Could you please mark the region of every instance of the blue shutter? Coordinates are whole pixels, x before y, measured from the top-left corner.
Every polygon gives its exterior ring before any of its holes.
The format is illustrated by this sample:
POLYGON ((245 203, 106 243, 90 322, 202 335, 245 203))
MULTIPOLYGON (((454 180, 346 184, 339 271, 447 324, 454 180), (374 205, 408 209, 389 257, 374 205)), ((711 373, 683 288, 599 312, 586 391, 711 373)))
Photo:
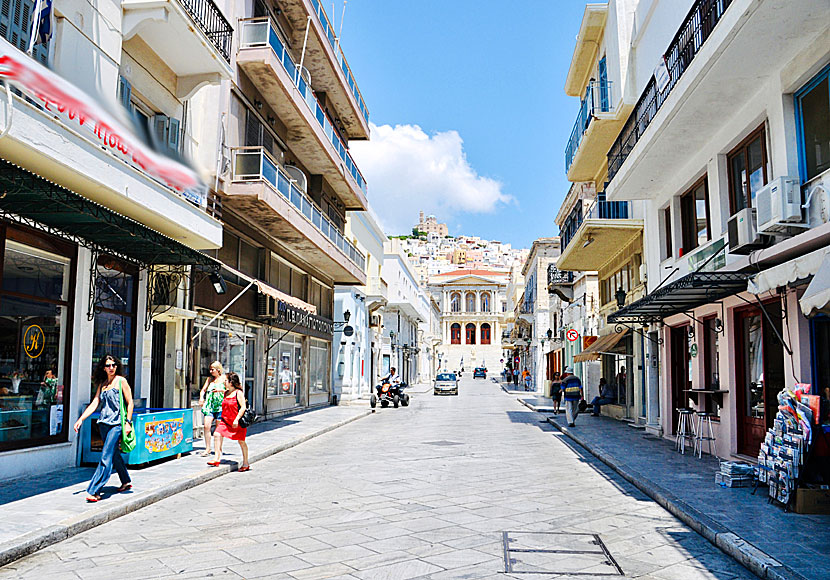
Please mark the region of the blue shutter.
POLYGON ((180 120, 170 117, 169 122, 167 144, 170 150, 178 153, 180 150, 180 120))
POLYGON ((607 112, 610 110, 609 95, 609 90, 607 78, 607 73, 606 58, 605 56, 599 61, 598 68, 600 103, 600 112, 607 112))
MULTIPOLYGON (((0 0, 0 35, 23 52, 27 49, 32 25, 32 13, 34 9, 34 0, 0 0)), ((43 65, 47 65, 48 55, 48 45, 37 45, 33 51, 35 59, 43 65)))
POLYGON ((124 77, 119 75, 118 95, 118 99, 128 112, 132 113, 131 96, 131 83, 124 77))
POLYGON ((167 146, 168 117, 164 115, 160 114, 153 116, 152 127, 152 135, 156 148, 160 151, 164 150, 167 146))

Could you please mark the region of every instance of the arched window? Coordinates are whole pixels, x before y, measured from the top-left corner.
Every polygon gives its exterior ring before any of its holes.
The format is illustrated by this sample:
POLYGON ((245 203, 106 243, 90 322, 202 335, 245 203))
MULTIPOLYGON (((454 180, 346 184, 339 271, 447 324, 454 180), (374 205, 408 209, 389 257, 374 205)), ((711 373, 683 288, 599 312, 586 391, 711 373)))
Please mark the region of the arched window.
POLYGON ((468 323, 466 326, 466 344, 471 345, 476 343, 476 326, 472 323, 468 323))
POLYGON ((454 323, 451 327, 451 344, 461 344, 461 327, 459 323, 454 323))
POLYGON ((476 300, 475 293, 471 292, 468 292, 465 297, 466 305, 466 312, 476 312, 476 300))
POLYGON ((481 312, 491 312, 490 297, 490 292, 483 292, 481 295, 481 312))
POLYGON ((487 345, 491 344, 491 327, 489 323, 484 323, 481 325, 480 336, 480 343, 483 345, 487 345))
POLYGON ((461 295, 458 293, 452 293, 450 303, 450 308, 451 312, 461 312, 461 295))

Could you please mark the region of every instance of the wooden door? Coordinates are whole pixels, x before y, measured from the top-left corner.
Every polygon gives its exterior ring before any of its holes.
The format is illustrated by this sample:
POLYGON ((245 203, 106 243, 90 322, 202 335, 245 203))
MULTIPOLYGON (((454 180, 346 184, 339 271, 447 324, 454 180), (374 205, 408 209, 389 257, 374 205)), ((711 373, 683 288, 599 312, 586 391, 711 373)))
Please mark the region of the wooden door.
POLYGON ((738 434, 738 453, 753 456, 757 454, 766 431, 767 413, 764 383, 764 349, 765 345, 763 329, 762 313, 754 307, 736 313, 735 320, 737 355, 736 375, 738 434))
POLYGON ((690 383, 691 379, 689 371, 690 359, 688 344, 688 324, 677 327, 672 327, 670 335, 671 374, 672 396, 671 404, 672 422, 672 433, 676 433, 679 420, 677 409, 687 406, 688 393, 683 392, 691 387, 690 383))

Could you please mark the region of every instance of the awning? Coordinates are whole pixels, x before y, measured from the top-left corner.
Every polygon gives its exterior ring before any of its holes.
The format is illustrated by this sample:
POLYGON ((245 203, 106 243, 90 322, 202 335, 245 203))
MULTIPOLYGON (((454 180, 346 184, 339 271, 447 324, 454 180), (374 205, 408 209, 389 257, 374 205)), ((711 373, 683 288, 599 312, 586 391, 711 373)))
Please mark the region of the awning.
POLYGON ((595 361, 600 359, 601 355, 606 354, 614 354, 608 352, 616 346, 618 342, 624 338, 628 332, 628 328, 624 328, 621 332, 614 332, 600 337, 588 347, 580 353, 574 356, 574 362, 582 362, 595 361))
POLYGON ((800 300, 801 309, 804 315, 809 318, 821 314, 826 314, 830 315, 830 251, 828 251, 804 294, 800 300))
POLYGON ((798 281, 808 279, 818 272, 830 253, 830 247, 825 247, 798 257, 773 267, 767 269, 755 275, 748 283, 748 290, 754 294, 761 294, 779 287, 783 287, 798 281))
POLYGON ((724 298, 745 291, 747 286, 748 273, 728 272, 693 272, 653 292, 608 316, 608 323, 638 323, 643 324, 660 321, 672 315, 690 311, 699 306, 719 301, 724 298))
POLYGON ((12 221, 40 229, 75 242, 96 251, 107 253, 143 266, 154 265, 194 265, 219 266, 215 259, 162 234, 136 221, 121 215, 84 197, 25 170, 5 160, 0 159, 0 215, 12 221))
POLYGON ((253 283, 261 293, 271 297, 278 301, 282 301, 312 314, 316 314, 317 310, 315 306, 281 291, 271 286, 260 280, 256 279, 222 263, 222 268, 243 279, 249 283, 253 283))

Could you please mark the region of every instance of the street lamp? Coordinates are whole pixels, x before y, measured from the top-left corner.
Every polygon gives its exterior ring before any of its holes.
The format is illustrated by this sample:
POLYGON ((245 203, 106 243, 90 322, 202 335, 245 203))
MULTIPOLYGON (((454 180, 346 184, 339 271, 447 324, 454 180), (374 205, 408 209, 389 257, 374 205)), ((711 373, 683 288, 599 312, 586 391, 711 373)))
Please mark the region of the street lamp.
POLYGON ((620 286, 615 294, 615 298, 618 306, 618 309, 622 309, 625 305, 626 293, 620 286))

